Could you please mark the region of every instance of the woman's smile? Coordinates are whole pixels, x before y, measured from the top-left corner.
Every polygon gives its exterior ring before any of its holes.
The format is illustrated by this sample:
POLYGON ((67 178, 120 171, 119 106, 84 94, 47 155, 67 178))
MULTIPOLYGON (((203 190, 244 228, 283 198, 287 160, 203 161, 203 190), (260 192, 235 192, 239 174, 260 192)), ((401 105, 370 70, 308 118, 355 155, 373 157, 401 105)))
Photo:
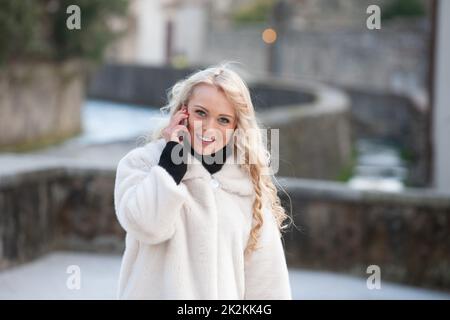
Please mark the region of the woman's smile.
POLYGON ((215 140, 215 138, 213 137, 207 137, 197 134, 196 135, 197 139, 200 140, 203 146, 209 145, 209 144, 214 142, 215 140))

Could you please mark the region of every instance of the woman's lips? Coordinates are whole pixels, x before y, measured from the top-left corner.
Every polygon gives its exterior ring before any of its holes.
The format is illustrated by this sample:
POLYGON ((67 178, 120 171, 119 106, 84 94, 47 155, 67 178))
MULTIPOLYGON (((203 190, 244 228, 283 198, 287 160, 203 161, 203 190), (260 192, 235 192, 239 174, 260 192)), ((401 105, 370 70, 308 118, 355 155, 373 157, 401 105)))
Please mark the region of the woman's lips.
POLYGON ((214 137, 208 138, 202 136, 197 134, 197 136, 196 134, 197 139, 201 141, 203 146, 205 146, 210 144, 214 142, 215 140, 215 138, 214 137))

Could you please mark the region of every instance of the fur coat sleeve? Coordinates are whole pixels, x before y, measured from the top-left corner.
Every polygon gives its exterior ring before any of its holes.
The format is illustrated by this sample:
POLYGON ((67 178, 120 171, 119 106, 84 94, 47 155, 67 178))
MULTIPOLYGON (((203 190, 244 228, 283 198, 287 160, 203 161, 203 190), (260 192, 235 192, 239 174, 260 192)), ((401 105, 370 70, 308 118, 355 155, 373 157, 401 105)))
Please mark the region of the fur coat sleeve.
POLYGON ((184 185, 177 185, 173 178, 160 165, 158 167, 156 158, 148 160, 143 153, 144 149, 136 148, 130 154, 119 162, 118 169, 116 173, 115 200, 115 206, 118 219, 122 227, 131 235, 140 241, 150 244, 155 244, 167 240, 173 235, 174 231, 175 221, 179 215, 186 198, 186 191, 184 185))

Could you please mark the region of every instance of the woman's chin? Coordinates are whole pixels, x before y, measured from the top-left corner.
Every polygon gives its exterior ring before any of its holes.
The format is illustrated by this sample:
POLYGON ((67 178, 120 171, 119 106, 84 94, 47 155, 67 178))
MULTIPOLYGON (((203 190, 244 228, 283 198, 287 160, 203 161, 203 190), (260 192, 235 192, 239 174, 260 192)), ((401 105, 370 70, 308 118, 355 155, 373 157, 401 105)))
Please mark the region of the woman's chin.
POLYGON ((194 147, 194 149, 198 154, 205 155, 212 155, 210 154, 214 153, 214 148, 211 148, 207 147, 203 148, 203 150, 200 146, 200 149, 195 149, 194 147))
POLYGON ((193 147, 195 151, 199 154, 204 155, 209 155, 215 152, 215 146, 214 142, 205 146, 202 145, 201 142, 197 142, 193 147))

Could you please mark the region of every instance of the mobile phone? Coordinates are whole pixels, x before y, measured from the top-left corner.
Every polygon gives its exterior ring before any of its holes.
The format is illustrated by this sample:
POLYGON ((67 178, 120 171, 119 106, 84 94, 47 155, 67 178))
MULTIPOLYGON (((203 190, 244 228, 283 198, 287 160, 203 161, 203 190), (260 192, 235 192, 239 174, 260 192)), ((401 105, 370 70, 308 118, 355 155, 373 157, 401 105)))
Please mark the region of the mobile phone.
MULTIPOLYGON (((188 118, 184 118, 186 119, 181 120, 179 124, 183 125, 184 126, 188 127, 188 118)), ((183 141, 183 136, 180 136, 180 141, 183 141)))

